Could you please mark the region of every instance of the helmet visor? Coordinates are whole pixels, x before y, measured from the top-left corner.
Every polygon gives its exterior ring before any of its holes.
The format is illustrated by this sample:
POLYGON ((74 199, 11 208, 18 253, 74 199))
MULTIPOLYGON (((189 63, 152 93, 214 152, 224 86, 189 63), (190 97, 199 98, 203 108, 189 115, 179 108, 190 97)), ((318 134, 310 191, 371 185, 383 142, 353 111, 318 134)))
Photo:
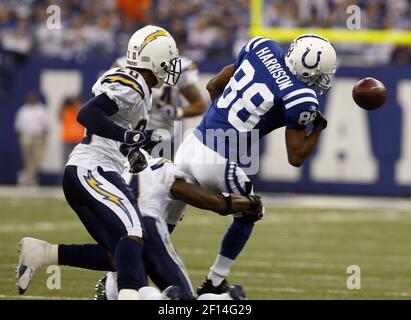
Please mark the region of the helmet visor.
POLYGON ((165 75, 164 83, 174 87, 177 83, 181 74, 181 59, 177 57, 171 60, 168 66, 165 67, 166 77, 165 75))

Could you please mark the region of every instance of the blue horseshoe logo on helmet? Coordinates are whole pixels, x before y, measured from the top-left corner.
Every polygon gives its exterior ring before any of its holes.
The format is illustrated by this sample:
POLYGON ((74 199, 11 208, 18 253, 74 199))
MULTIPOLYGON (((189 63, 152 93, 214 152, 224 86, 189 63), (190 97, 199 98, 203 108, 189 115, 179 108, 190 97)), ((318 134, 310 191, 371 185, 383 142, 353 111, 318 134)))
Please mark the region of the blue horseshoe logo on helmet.
POLYGON ((306 64, 305 59, 308 54, 309 53, 311 49, 308 46, 305 52, 302 56, 302 62, 303 66, 309 69, 313 69, 317 67, 319 63, 321 54, 322 54, 322 51, 318 51, 317 54, 317 61, 312 65, 310 65, 306 64))

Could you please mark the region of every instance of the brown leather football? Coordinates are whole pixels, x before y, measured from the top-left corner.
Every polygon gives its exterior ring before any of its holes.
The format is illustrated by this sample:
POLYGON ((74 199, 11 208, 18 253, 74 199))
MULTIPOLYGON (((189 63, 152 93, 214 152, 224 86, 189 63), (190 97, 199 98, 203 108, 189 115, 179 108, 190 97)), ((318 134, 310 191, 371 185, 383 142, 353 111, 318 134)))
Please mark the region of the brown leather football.
POLYGON ((364 109, 369 110, 373 110, 379 108, 384 105, 386 101, 388 96, 388 92, 386 88, 383 83, 378 80, 371 77, 367 77, 357 82, 353 89, 352 94, 354 100, 358 106, 364 109))

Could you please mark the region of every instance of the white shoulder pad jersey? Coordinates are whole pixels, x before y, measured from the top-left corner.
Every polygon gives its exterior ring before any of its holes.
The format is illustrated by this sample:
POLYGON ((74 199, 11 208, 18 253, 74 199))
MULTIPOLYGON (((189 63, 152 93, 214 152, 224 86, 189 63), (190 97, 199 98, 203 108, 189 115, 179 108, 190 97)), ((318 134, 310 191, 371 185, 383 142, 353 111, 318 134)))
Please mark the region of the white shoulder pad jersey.
POLYGON ((188 103, 181 93, 181 89, 198 83, 199 79, 199 71, 196 65, 189 59, 185 57, 181 57, 181 75, 176 85, 177 86, 164 86, 159 89, 153 89, 153 107, 150 115, 150 119, 148 124, 148 128, 153 129, 158 129, 160 128, 169 130, 172 134, 172 130, 174 122, 173 120, 164 119, 160 110, 162 105, 166 104, 170 104, 176 107, 183 107, 188 103))
MULTIPOLYGON (((151 95, 144 79, 136 72, 127 68, 113 68, 104 73, 96 82, 92 89, 93 96, 97 96, 104 93, 113 101, 115 102, 119 111, 110 117, 115 123, 126 129, 134 129, 143 121, 147 121, 148 113, 151 107, 151 95)), ((85 134, 82 143, 76 146, 71 155, 67 164, 79 166, 90 169, 100 166, 105 169, 119 172, 123 172, 127 159, 120 153, 119 148, 121 143, 113 140, 104 138, 90 133, 85 130, 85 134)))
MULTIPOLYGON (((169 224, 176 225, 181 219, 184 214, 186 204, 179 200, 174 199, 170 193, 171 188, 176 179, 182 179, 187 180, 186 176, 172 161, 162 158, 153 158, 148 160, 148 167, 137 175, 138 183, 138 206, 142 216, 148 216, 164 220, 169 224)), ((131 176, 128 172, 123 175, 125 181, 129 182, 131 180, 131 176)))

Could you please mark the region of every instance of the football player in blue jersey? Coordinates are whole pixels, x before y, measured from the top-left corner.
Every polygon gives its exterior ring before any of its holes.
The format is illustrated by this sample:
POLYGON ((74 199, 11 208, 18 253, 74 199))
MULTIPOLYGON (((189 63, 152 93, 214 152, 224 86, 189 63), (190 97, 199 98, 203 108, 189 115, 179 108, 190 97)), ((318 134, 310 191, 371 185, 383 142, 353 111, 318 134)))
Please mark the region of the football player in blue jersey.
MULTIPOLYGON (((275 129, 285 127, 286 145, 289 163, 299 168, 315 148, 322 131, 327 127, 327 121, 320 111, 317 97, 331 88, 330 75, 334 75, 336 68, 336 52, 328 40, 320 36, 312 34, 306 34, 294 39, 286 52, 274 41, 260 37, 250 40, 242 49, 235 63, 226 67, 208 82, 207 86, 212 102, 201 123, 194 132, 184 140, 177 152, 175 162, 192 180, 211 191, 235 193, 244 195, 252 193, 252 185, 247 174, 255 174, 258 161, 258 140, 275 129)), ((245 245, 252 231, 255 220, 237 215, 223 238, 220 251, 209 273, 196 293, 223 293, 229 287, 226 278, 234 261, 245 245)))

